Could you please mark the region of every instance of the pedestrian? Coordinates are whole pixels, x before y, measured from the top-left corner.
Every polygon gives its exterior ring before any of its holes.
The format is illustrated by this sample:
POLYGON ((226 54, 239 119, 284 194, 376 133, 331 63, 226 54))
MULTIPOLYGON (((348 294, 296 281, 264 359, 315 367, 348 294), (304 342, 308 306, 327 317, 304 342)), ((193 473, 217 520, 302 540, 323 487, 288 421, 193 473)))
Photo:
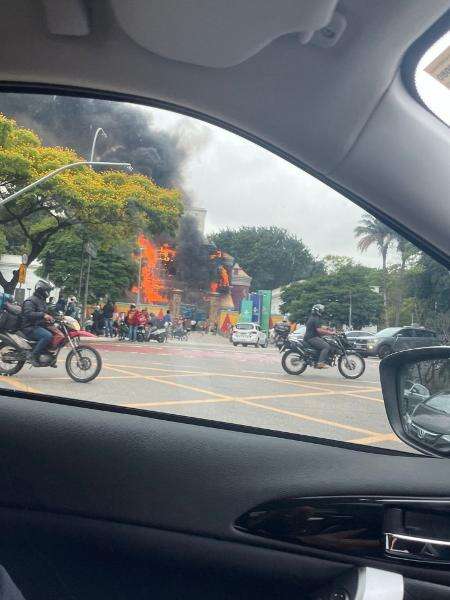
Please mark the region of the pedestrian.
POLYGON ((170 310, 167 310, 165 315, 164 316, 163 320, 164 322, 164 326, 167 323, 171 324, 172 322, 172 318, 170 312, 170 310))
POLYGON ((128 338, 130 342, 136 341, 137 326, 135 322, 136 308, 136 304, 132 303, 127 313, 126 318, 126 323, 129 329, 129 338, 128 338))
POLYGON ((103 316, 105 328, 105 333, 106 337, 113 337, 113 317, 115 310, 114 304, 110 298, 107 302, 103 308, 103 316))
POLYGON ((68 316, 75 318, 76 310, 76 298, 75 296, 71 296, 68 300, 65 311, 65 315, 68 316))
POLYGON ((55 309, 57 313, 64 313, 66 309, 67 302, 62 293, 60 293, 59 297, 57 303, 56 301, 55 309))
POLYGON ((100 335, 103 331, 103 325, 104 321, 102 312, 100 308, 100 305, 96 305, 96 306, 92 315, 93 325, 93 331, 96 335, 100 335))

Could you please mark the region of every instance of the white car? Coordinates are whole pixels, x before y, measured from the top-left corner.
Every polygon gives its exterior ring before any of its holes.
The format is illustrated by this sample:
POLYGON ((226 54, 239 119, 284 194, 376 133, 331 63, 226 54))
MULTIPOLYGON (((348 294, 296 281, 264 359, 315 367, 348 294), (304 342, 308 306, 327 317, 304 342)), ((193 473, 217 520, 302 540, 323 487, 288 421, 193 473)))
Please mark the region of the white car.
POLYGON ((306 326, 304 325, 298 325, 295 330, 295 331, 290 334, 289 333, 288 340, 293 341, 302 341, 306 330, 306 326))
POLYGON ((253 345, 256 347, 260 346, 267 347, 268 345, 268 336, 266 332, 262 330, 258 324, 254 323, 237 323, 233 330, 231 337, 231 341, 235 347, 240 343, 244 346, 253 345))

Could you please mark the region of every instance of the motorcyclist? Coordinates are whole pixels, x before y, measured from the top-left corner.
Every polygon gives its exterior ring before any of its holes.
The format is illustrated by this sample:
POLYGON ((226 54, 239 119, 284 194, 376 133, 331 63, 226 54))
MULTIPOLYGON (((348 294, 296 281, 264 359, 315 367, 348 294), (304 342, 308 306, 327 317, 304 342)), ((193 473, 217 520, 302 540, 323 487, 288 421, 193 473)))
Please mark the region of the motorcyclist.
POLYGON ((46 328, 53 321, 53 317, 47 313, 47 307, 46 300, 49 296, 53 288, 52 284, 44 280, 39 280, 36 284, 34 293, 31 297, 24 301, 22 308, 22 330, 28 338, 38 341, 33 348, 30 357, 30 361, 34 367, 40 366, 39 360, 39 356, 48 346, 52 340, 53 334, 46 328))
POLYGON ((306 323, 306 330, 304 336, 304 341, 314 348, 320 351, 319 358, 316 368, 323 369, 328 367, 327 362, 331 349, 330 344, 323 339, 322 336, 333 333, 333 330, 322 325, 325 308, 323 304, 316 304, 312 307, 311 314, 306 323))

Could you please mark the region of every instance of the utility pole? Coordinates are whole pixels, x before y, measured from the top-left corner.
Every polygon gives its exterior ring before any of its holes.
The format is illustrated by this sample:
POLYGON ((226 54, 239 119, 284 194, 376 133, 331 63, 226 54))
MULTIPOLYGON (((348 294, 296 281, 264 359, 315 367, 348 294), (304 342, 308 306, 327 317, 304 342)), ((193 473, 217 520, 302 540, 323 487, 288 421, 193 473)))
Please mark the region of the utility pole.
POLYGON ((85 323, 86 317, 87 307, 89 288, 89 284, 91 265, 91 259, 96 258, 97 254, 97 250, 93 244, 88 241, 85 245, 85 251, 88 256, 88 260, 86 276, 84 295, 83 303, 82 308, 82 316, 83 324, 85 323))

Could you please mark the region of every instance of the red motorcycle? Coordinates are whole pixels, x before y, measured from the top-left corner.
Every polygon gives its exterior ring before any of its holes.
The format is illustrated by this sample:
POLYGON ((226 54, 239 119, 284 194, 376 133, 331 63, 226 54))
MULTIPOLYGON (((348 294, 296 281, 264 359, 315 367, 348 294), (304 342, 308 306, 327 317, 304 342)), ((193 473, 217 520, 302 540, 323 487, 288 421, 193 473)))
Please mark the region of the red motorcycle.
MULTIPOLYGON (((66 346, 72 347, 66 358, 65 365, 67 373, 74 381, 85 383, 89 382, 96 378, 102 369, 102 362, 100 354, 95 348, 80 343, 80 337, 97 337, 93 334, 81 329, 80 325, 76 319, 68 316, 54 317, 54 322, 47 327, 54 334, 50 345, 39 357, 40 367, 57 367, 57 360, 60 350, 66 346)), ((38 342, 28 339, 20 330, 15 332, 7 331, 8 327, 2 323, 2 319, 0 316, 0 375, 10 376, 19 372, 30 358, 32 348, 38 342)), ((7 305, 5 311, 10 317, 14 317, 14 310, 17 317, 21 310, 19 306, 7 305)))

